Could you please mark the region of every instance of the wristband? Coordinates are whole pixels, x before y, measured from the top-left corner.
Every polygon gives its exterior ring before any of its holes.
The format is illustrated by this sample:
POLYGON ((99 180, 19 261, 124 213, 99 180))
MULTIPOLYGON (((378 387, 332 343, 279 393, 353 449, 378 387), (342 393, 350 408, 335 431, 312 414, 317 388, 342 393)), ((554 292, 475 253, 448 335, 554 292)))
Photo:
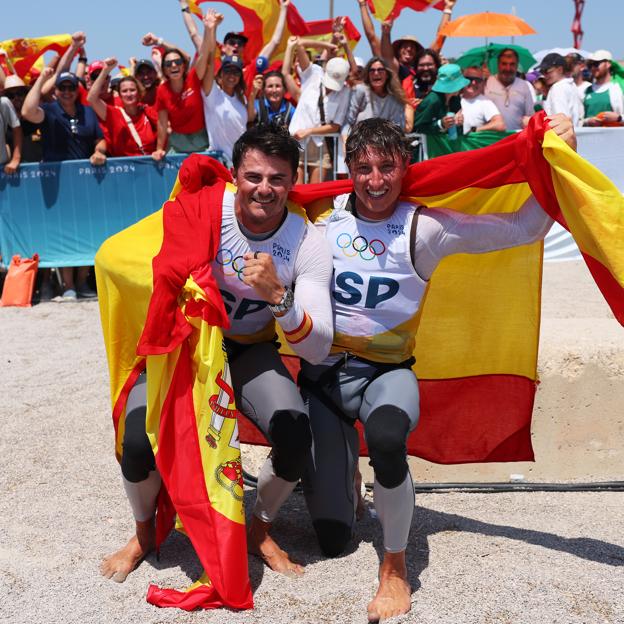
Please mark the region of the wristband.
POLYGON ((83 56, 81 56, 77 58, 79 62, 87 63, 88 61, 87 57, 83 56))
POLYGON ((443 12, 445 14, 450 15, 452 14, 452 10, 450 9, 444 9, 443 12))
POLYGON ((622 116, 623 115, 619 114, 617 122, 620 123, 622 122, 622 116))
POLYGON ((157 44, 158 46, 162 46, 164 42, 164 39, 161 37, 160 36, 157 40, 157 44))
POLYGON ((186 7, 181 8, 181 12, 183 12, 190 13, 190 9, 187 5, 186 7))

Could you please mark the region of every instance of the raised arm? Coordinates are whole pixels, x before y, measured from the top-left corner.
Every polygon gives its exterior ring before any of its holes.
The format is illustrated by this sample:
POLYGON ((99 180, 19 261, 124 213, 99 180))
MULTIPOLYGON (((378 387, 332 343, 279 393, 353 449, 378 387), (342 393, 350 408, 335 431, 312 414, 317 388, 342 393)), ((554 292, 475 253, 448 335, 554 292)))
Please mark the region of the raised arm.
POLYGON ((263 88, 263 79, 262 75, 258 74, 254 78, 251 91, 250 96, 247 100, 248 126, 252 124, 256 119, 257 114, 255 106, 255 102, 258 98, 263 88))
POLYGON ((179 0, 179 3, 182 14, 183 22, 196 51, 199 52, 202 41, 202 36, 200 35, 190 10, 187 0, 179 0))
POLYGON ((86 43, 86 37, 85 33, 81 31, 77 31, 72 36, 72 40, 70 45, 57 63, 53 73, 43 86, 41 92, 44 96, 50 94, 54 89, 56 79, 58 75, 71 69, 71 64, 76 54, 83 48, 86 43))
POLYGON ((259 54, 259 56, 263 56, 270 59, 281 42, 284 32, 287 16, 288 8, 292 0, 280 0, 280 11, 273 35, 267 44, 262 49, 259 54))
POLYGON ((45 67, 28 93, 24 101, 22 108, 22 117, 28 121, 38 124, 44 120, 45 116, 44 110, 40 106, 42 88, 45 82, 54 74, 54 70, 50 67, 45 67))
POLYGON ((382 23, 381 28, 382 37, 381 35, 380 55, 391 67, 395 74, 399 75, 400 64, 394 53, 394 48, 391 39, 391 32, 394 21, 388 20, 382 23))
POLYGON ((286 87, 291 96, 297 101, 299 100, 301 89, 293 77, 292 66, 292 59, 294 51, 298 45, 298 38, 294 36, 289 37, 283 60, 282 71, 285 81, 286 87))
POLYGON ((375 32, 374 25, 367 6, 367 0, 357 0, 359 5, 362 23, 365 35, 370 45, 373 56, 381 56, 381 43, 375 32))
POLYGON ((189 66, 191 65, 191 58, 188 53, 181 49, 173 43, 166 41, 161 37, 158 37, 149 31, 142 39, 142 45, 148 47, 157 46, 161 46, 167 48, 174 48, 180 51, 189 66))
POLYGON ((97 115, 102 121, 106 121, 107 115, 107 105, 101 98, 101 93, 105 83, 106 79, 112 70, 117 64, 117 59, 113 57, 105 58, 104 67, 96 79, 88 93, 87 98, 89 105, 93 108, 97 115))
POLYGON ((201 48, 200 55, 206 55, 206 67, 205 72, 202 78, 202 89, 205 95, 209 95, 212 89, 215 75, 215 56, 217 43, 216 38, 216 31, 218 26, 223 20, 223 15, 211 9, 208 9, 203 20, 205 30, 201 48))
POLYGON ((445 7, 443 11, 434 42, 431 44, 430 49, 432 49, 439 53, 446 39, 446 36, 441 34, 441 32, 445 25, 451 20, 452 12, 457 0, 445 0, 445 7))

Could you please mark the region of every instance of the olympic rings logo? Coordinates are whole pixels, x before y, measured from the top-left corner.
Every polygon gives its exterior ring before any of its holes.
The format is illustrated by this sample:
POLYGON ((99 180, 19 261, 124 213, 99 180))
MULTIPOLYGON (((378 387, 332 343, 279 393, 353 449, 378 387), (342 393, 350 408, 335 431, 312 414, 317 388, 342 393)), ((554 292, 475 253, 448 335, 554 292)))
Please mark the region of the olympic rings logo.
POLYGON ((386 252, 386 246, 380 239, 373 239, 369 242, 365 237, 360 235, 354 238, 350 234, 343 232, 337 236, 336 243, 346 257, 354 257, 359 254, 360 258, 366 261, 370 261, 386 252))
POLYGON ((231 276, 238 275, 239 280, 243 281, 242 272, 244 268, 244 260, 242 255, 234 257, 232 251, 226 248, 220 248, 217 253, 215 259, 216 262, 223 267, 223 272, 225 276, 231 276), (230 267, 232 268, 225 268, 230 267))

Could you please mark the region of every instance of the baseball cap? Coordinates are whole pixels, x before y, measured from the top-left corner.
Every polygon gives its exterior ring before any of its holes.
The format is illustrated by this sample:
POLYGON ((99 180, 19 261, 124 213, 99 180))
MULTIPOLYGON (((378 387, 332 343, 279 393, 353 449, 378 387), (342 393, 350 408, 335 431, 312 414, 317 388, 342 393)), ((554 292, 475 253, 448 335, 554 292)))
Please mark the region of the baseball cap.
POLYGON ((155 71, 156 71, 156 68, 153 62, 153 61, 143 58, 145 59, 139 59, 136 64, 135 67, 134 73, 136 74, 141 66, 145 66, 155 71))
POLYGON ((222 57, 221 68, 222 69, 233 66, 236 67, 242 71, 243 67, 243 63, 241 57, 237 55, 227 56, 227 55, 222 57))
POLYGON ((78 79, 76 75, 70 72, 61 72, 58 76, 55 82, 55 86, 58 87, 63 83, 70 82, 73 86, 77 87, 78 83, 78 79))
POLYGON ((605 60, 612 61, 613 57, 611 53, 607 50, 601 49, 589 55, 587 60, 597 62, 603 61, 605 60))
POLYGON ((333 57, 325 64, 325 71, 322 78, 323 84, 329 89, 336 91, 340 90, 343 86, 349 73, 349 64, 346 59, 339 57, 333 57))
POLYGON ((227 43, 229 39, 239 39, 242 43, 242 45, 246 45, 248 41, 248 37, 243 34, 244 33, 238 32, 228 32, 225 36, 223 42, 227 43))
POLYGON ((93 61, 88 67, 87 69, 87 73, 90 77, 94 72, 98 72, 102 70, 105 66, 104 62, 100 60, 95 60, 97 61, 93 61))
POLYGON ((432 88, 432 91, 443 93, 455 93, 459 91, 470 84, 470 81, 464 77, 460 65, 449 63, 441 66, 438 71, 437 79, 432 88))
POLYGON ((543 73, 550 69, 554 67, 565 67, 565 60, 563 56, 557 53, 548 53, 542 60, 539 66, 539 71, 543 73))

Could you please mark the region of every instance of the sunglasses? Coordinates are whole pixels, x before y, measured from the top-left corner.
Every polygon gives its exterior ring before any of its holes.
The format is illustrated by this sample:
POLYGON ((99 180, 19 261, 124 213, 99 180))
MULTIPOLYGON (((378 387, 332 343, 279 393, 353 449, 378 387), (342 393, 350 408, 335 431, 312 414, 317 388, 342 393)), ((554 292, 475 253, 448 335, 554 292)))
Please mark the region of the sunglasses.
POLYGON ((184 63, 183 59, 179 58, 175 59, 173 59, 164 61, 163 66, 167 68, 169 68, 173 66, 180 66, 184 64, 184 63))
POLYGON ((484 79, 482 77, 472 76, 466 76, 464 77, 472 83, 479 83, 484 82, 484 79))
POLYGON ((25 97, 27 94, 27 90, 21 90, 17 91, 9 92, 8 91, 4 93, 4 96, 8 98, 10 100, 12 100, 19 97, 25 97))
POLYGON ((381 67, 382 68, 371 68, 369 69, 369 73, 386 73, 387 70, 385 68, 381 67))
POLYGON ((77 88, 75 85, 71 84, 64 83, 56 87, 60 92, 73 92, 77 90, 77 88))
POLYGON ((228 40, 224 42, 227 45, 238 46, 240 47, 245 45, 245 41, 241 39, 235 38, 229 38, 228 40))

